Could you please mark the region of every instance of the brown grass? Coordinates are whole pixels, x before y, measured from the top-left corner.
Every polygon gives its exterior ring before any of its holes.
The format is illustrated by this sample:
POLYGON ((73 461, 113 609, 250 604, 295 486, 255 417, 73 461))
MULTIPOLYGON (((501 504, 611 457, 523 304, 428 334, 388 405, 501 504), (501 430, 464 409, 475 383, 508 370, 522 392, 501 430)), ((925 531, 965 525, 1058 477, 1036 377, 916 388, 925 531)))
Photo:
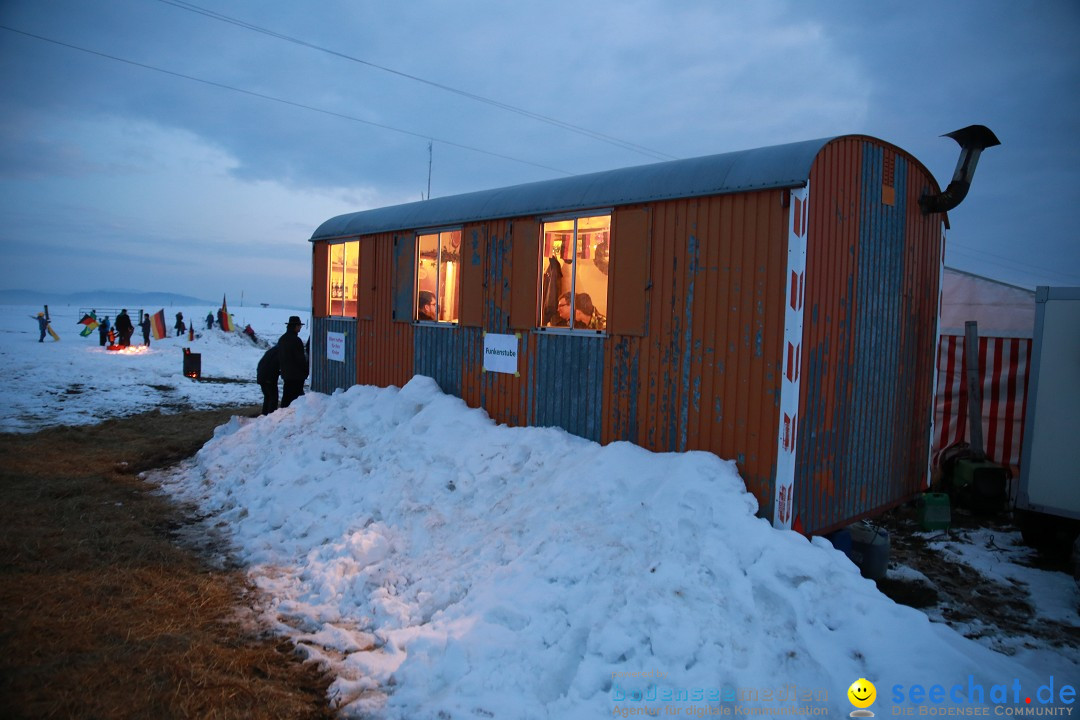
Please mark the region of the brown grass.
POLYGON ((206 560, 174 539, 173 532, 187 522, 182 509, 155 493, 135 473, 167 465, 193 454, 231 414, 254 414, 254 407, 171 415, 153 413, 89 427, 59 428, 28 435, 0 435, 0 718, 333 718, 324 697, 330 679, 314 667, 300 663, 288 642, 259 635, 249 625, 236 620, 252 591, 238 570, 214 570, 206 560))

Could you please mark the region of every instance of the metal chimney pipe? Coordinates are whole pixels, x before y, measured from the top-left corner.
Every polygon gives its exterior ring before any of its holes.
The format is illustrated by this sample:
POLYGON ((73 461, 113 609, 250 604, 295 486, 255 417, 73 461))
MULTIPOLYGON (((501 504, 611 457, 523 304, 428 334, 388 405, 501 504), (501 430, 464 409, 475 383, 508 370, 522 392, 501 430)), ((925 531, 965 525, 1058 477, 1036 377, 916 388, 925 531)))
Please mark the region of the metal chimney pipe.
POLYGON ((942 136, 952 138, 962 147, 953 178, 945 191, 936 195, 924 195, 918 200, 924 215, 933 213, 946 212, 956 207, 964 200, 970 187, 980 155, 983 149, 1001 144, 990 129, 981 125, 972 125, 942 136))

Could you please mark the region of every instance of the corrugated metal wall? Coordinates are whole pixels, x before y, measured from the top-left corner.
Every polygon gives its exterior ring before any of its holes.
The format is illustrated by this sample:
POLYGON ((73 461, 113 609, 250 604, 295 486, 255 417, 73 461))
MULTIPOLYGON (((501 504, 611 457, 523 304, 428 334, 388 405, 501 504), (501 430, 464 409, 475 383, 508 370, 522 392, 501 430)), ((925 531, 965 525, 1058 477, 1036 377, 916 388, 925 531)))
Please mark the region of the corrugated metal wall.
POLYGON ((916 202, 921 192, 937 188, 919 164, 893 146, 858 138, 834 140, 820 153, 811 171, 801 416, 797 454, 795 497, 797 515, 806 531, 824 531, 897 503, 917 491, 924 477, 928 448, 940 243, 940 216, 923 218, 916 202))
POLYGON ((356 321, 342 318, 314 317, 309 328, 311 341, 310 346, 310 360, 311 374, 309 382, 311 389, 320 392, 331 393, 338 388, 347 389, 356 383, 356 352, 357 342, 356 321), (344 362, 327 359, 327 344, 325 340, 327 331, 345 334, 345 358, 344 362))
POLYGON ((652 207, 650 274, 651 288, 647 294, 647 337, 611 337, 606 343, 603 441, 628 440, 653 450, 707 450, 736 461, 742 476, 765 510, 771 509, 775 462, 785 294, 786 257, 784 191, 769 191, 656 203, 652 207))
MULTIPOLYGON (((409 322, 398 322, 393 319, 395 297, 393 261, 395 250, 393 233, 373 236, 375 269, 374 274, 374 306, 371 320, 357 320, 357 383, 382 387, 403 385, 414 375, 414 326, 409 322)), ((413 289, 407 289, 410 297, 413 289)))
MULTIPOLYGON (((635 270, 646 277, 643 336, 582 337, 513 329, 523 321, 509 314, 535 267, 513 269, 513 221, 495 220, 463 227, 471 272, 483 285, 468 288, 462 327, 427 327, 390 319, 414 290, 399 265, 405 254, 390 232, 361 239, 374 244, 373 318, 356 320, 356 383, 402 386, 416 372, 434 377, 446 392, 461 396, 469 406, 483 407, 496 422, 512 425, 553 425, 602 442, 626 440, 656 451, 706 450, 733 460, 766 516, 771 516, 779 425, 780 382, 784 368, 784 321, 787 263, 787 189, 657 202, 616 211, 634 212, 635 270), (519 375, 483 372, 483 333, 520 334, 519 375)), ((850 137, 833 141, 819 154, 811 175, 799 435, 796 460, 795 509, 806 531, 824 531, 912 495, 924 475, 932 395, 933 353, 941 244, 939 216, 921 217, 917 196, 938 187, 920 164, 885 143, 850 137)), ((536 218, 518 219, 522 238, 535 229, 536 218)), ((317 372, 319 389, 334 383, 325 367, 317 372)), ((613 236, 612 267, 618 272, 619 234, 613 236)), ((323 320, 312 331, 334 327, 323 320)))
POLYGON ((414 374, 423 375, 434 378, 444 393, 461 397, 463 371, 462 334, 458 329, 450 327, 424 326, 417 325, 414 330, 414 374))
POLYGON ((566 335, 538 333, 531 344, 530 361, 532 381, 529 387, 531 414, 531 425, 561 427, 576 435, 599 442, 602 435, 604 373, 605 339, 601 337, 579 337, 566 335))
POLYGON ((531 421, 527 408, 527 386, 529 362, 529 333, 522 333, 519 348, 519 376, 483 371, 483 334, 487 332, 503 334, 516 334, 511 328, 509 315, 513 286, 511 279, 511 223, 507 221, 492 221, 481 225, 465 226, 464 241, 474 255, 479 254, 483 279, 481 291, 478 297, 482 307, 480 327, 461 327, 451 332, 462 334, 463 359, 460 395, 469 406, 483 407, 496 422, 517 426, 529 425, 531 421))

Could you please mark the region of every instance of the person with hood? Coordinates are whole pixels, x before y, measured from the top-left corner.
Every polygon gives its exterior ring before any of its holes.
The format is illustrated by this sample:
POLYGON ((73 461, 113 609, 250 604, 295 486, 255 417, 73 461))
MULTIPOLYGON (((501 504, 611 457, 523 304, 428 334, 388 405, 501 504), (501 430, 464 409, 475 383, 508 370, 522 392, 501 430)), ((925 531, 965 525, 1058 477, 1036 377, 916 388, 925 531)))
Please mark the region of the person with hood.
POLYGON ((277 344, 280 373, 283 380, 282 394, 280 408, 287 408, 293 400, 304 394, 304 384, 309 374, 308 359, 304 348, 304 344, 299 337, 299 332, 303 324, 298 316, 290 316, 286 331, 279 339, 277 344))
POLYGON ((142 318, 139 324, 143 337, 145 346, 149 347, 150 343, 151 323, 149 314, 144 311, 142 313, 142 318))
POLYGON ((186 331, 186 325, 183 319, 182 312, 177 312, 174 327, 176 331, 176 336, 182 336, 186 331))
POLYGON ((39 341, 43 343, 48 330, 48 321, 45 317, 44 312, 38 312, 36 316, 30 316, 38 322, 40 334, 39 341))
POLYGON ((279 405, 278 381, 280 376, 280 367, 278 355, 278 346, 276 345, 267 350, 257 364, 257 381, 263 393, 263 403, 261 415, 267 415, 275 411, 279 405))
POLYGON ((122 309, 115 322, 115 327, 119 337, 118 344, 122 347, 130 346, 130 339, 134 331, 134 327, 127 313, 127 309, 122 309))
POLYGON ((206 327, 208 330, 213 328, 214 324, 214 317, 212 311, 208 311, 208 315, 206 317, 206 323, 207 323, 206 327))
POLYGON ((103 347, 107 345, 109 338, 109 334, 111 326, 109 316, 105 316, 98 326, 99 338, 99 345, 103 347))

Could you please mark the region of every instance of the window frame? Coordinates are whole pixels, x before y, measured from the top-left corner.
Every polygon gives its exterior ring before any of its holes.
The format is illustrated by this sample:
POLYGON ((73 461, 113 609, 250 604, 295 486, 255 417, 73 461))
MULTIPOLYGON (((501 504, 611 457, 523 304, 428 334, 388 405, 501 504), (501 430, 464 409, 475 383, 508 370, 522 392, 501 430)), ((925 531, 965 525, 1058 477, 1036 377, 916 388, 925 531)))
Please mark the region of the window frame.
MULTIPOLYGON (((607 217, 607 222, 609 264, 613 237, 615 211, 614 207, 608 207, 560 213, 542 216, 538 220, 537 277, 537 285, 534 316, 534 331, 558 335, 567 335, 581 337, 605 337, 609 334, 612 279, 610 273, 606 276, 604 304, 608 312, 608 320, 603 329, 587 328, 575 328, 572 321, 567 327, 555 327, 542 325, 543 295, 543 279, 546 269, 546 251, 545 225, 563 221, 574 220, 573 232, 576 249, 579 232, 578 221, 587 218, 607 217)), ((575 298, 578 293, 577 284, 578 258, 574 257, 570 285, 570 319, 575 317, 575 298)))
POLYGON ((361 242, 359 238, 354 237, 327 243, 326 268, 326 318, 354 319, 358 318, 359 298, 360 266, 360 250, 361 242), (352 257, 355 261, 354 271, 351 277, 353 290, 351 302, 348 298, 350 246, 355 250, 352 257), (334 257, 334 248, 341 248, 342 256, 340 277, 335 278, 334 257), (342 294, 340 297, 334 298, 335 282, 341 281, 342 294), (350 301, 352 305, 352 314, 348 314, 350 301), (335 313, 335 309, 339 309, 341 313, 335 313))
POLYGON ((462 282, 461 268, 464 252, 465 229, 463 225, 442 226, 415 231, 413 242, 414 251, 412 268, 413 272, 412 309, 411 319, 414 324, 430 327, 456 327, 461 324, 462 282), (436 275, 436 309, 437 317, 441 314, 442 304, 442 294, 441 289, 442 279, 443 247, 442 234, 458 233, 457 258, 458 267, 453 281, 456 285, 457 320, 422 320, 418 318, 420 285, 420 241, 421 237, 437 236, 436 275))

